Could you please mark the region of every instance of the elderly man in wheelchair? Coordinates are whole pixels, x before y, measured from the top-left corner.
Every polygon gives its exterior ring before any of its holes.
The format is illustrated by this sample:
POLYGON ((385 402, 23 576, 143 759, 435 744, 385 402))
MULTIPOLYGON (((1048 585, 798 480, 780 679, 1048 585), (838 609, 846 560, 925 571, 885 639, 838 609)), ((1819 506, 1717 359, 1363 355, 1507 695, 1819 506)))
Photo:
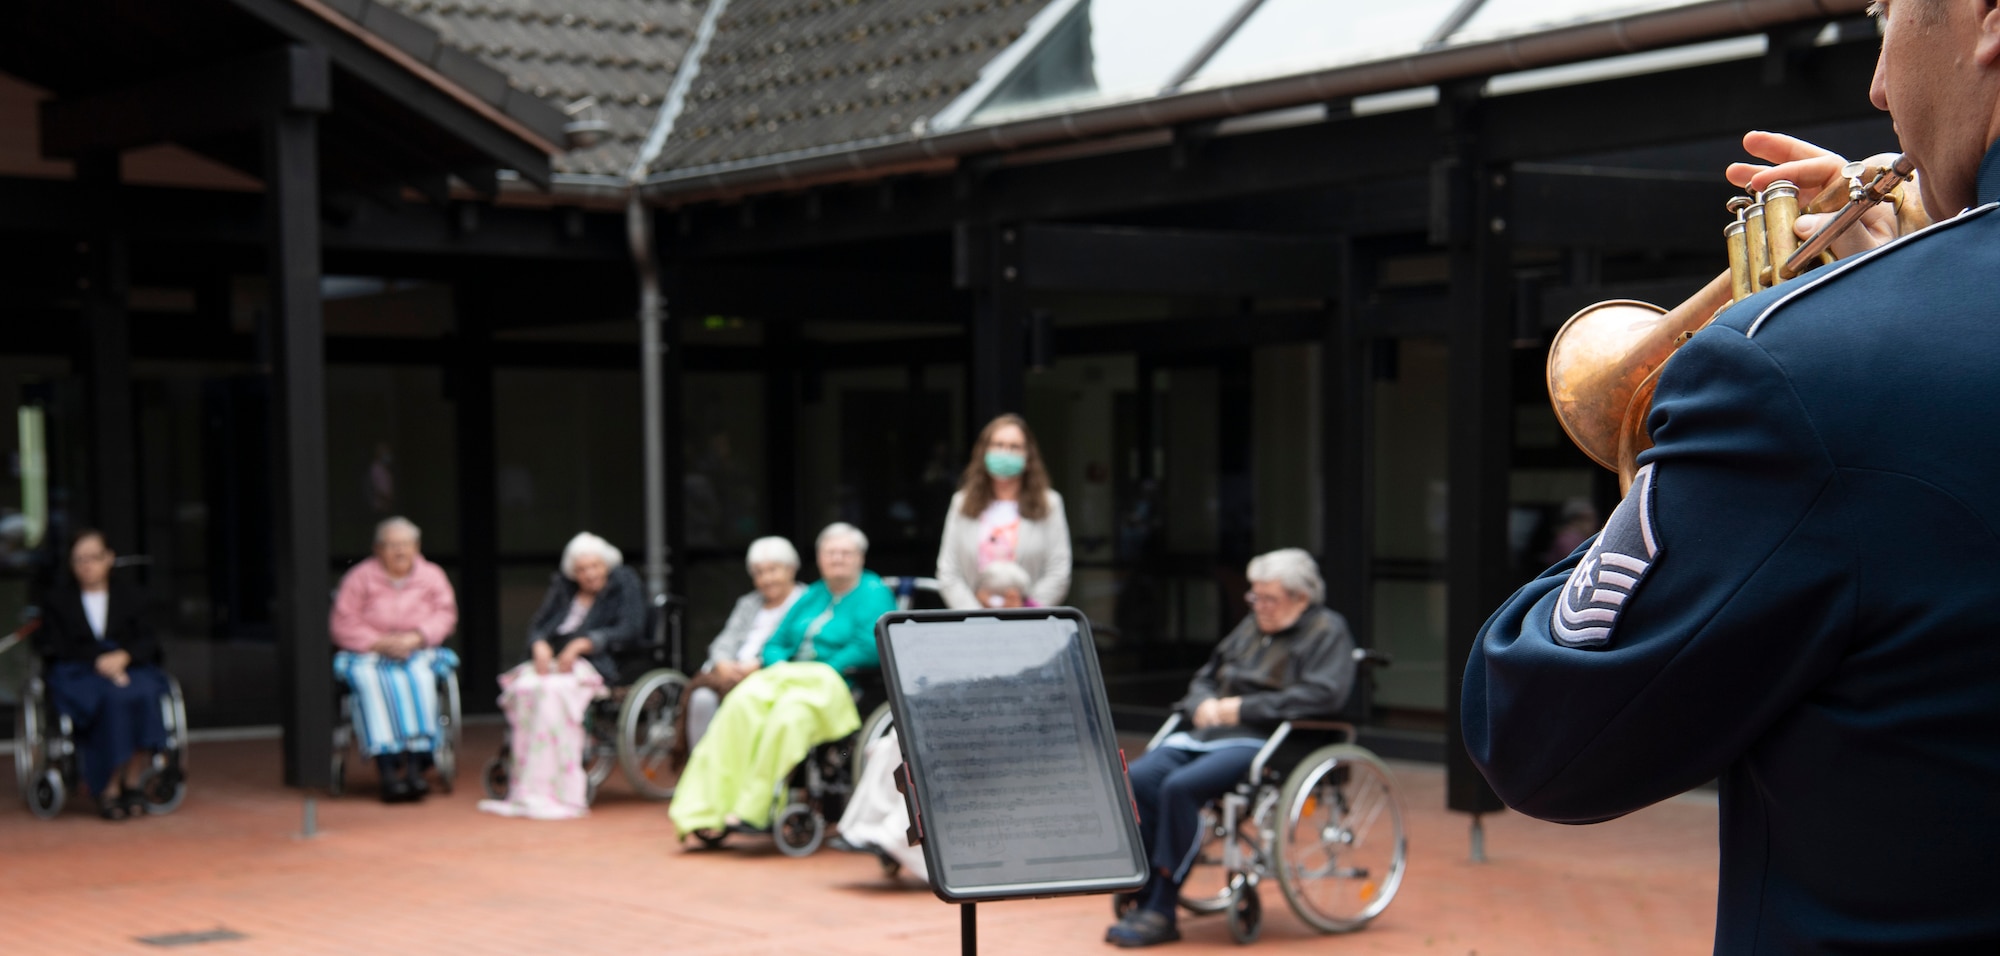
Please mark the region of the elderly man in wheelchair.
POLYGON ((1359 662, 1365 660, 1341 616, 1324 605, 1324 585, 1313 558, 1301 549, 1284 549, 1257 557, 1249 563, 1251 613, 1220 642, 1148 750, 1128 768, 1152 873, 1141 891, 1116 901, 1121 919, 1107 931, 1106 942, 1129 948, 1177 941, 1176 904, 1201 912, 1229 911, 1231 934, 1244 943, 1255 937, 1262 917, 1255 883, 1273 873, 1299 916, 1323 932, 1357 928, 1385 905, 1401 872, 1400 816, 1379 761, 1351 744, 1322 747, 1298 763, 1281 789, 1273 785, 1272 759, 1289 742, 1294 750, 1310 734, 1333 732, 1352 738, 1352 726, 1312 720, 1340 713, 1353 688, 1359 662), (1350 858, 1385 810, 1390 815, 1394 861, 1363 867, 1350 858))

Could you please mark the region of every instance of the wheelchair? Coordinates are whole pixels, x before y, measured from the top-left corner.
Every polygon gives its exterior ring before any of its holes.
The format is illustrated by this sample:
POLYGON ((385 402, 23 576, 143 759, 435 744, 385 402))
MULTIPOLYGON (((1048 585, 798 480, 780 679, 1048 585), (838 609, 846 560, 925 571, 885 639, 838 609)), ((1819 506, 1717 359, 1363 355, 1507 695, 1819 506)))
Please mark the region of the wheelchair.
MULTIPOLYGON (((855 734, 814 746, 805 760, 774 788, 771 834, 780 853, 794 858, 810 856, 824 844, 829 821, 840 818, 862 770, 866 747, 894 728, 880 671, 867 671, 850 675, 858 713, 868 714, 855 734)), ((940 589, 935 577, 885 576, 882 581, 896 592, 897 610, 912 610, 922 594, 935 603, 940 589)), ((696 831, 695 836, 710 850, 725 842, 727 831, 696 831)))
MULTIPOLYGON (((1195 914, 1225 913, 1231 938, 1244 945, 1257 939, 1263 922, 1259 883, 1274 877, 1288 905, 1301 920, 1324 934, 1359 931, 1390 905, 1404 876, 1407 853, 1404 820, 1391 775, 1379 758, 1356 743, 1356 725, 1345 721, 1295 720, 1282 723, 1256 755, 1244 780, 1202 810, 1202 841, 1179 898, 1180 906, 1195 914), (1291 761, 1308 739, 1321 744, 1291 761)), ((1150 752, 1181 726, 1178 713, 1169 718, 1146 746, 1150 752)), ((1378 651, 1357 648, 1356 664, 1386 666, 1390 659, 1378 651)), ((1121 918, 1138 901, 1135 893, 1114 896, 1114 913, 1121 918)))
MULTIPOLYGON (((81 762, 76 733, 70 718, 55 709, 41 671, 41 661, 30 652, 33 662, 15 710, 15 766, 19 788, 30 811, 44 821, 59 816, 69 793, 80 788, 81 762)), ((148 815, 170 814, 183 803, 186 793, 185 771, 188 764, 187 716, 184 696, 178 680, 163 670, 168 692, 158 700, 168 740, 164 749, 156 754, 139 782, 148 815)), ((21 636, 34 629, 32 623, 16 636, 21 636)))
MULTIPOLYGON (((671 763, 675 716, 688 683, 678 661, 685 602, 681 597, 662 595, 649 602, 641 643, 618 654, 619 673, 603 696, 591 702, 584 715, 586 742, 581 762, 586 774, 586 803, 594 803, 599 790, 615 768, 620 770, 640 795, 657 802, 673 798, 678 776, 671 763)), ((498 753, 485 764, 481 784, 488 799, 507 799, 513 771, 510 738, 504 738, 498 753)))
MULTIPOLYGON (((462 745, 463 721, 460 686, 456 670, 434 675, 438 705, 438 740, 430 758, 441 793, 450 794, 454 789, 457 773, 457 756, 462 745)), ((363 751, 353 692, 347 681, 335 678, 337 715, 333 737, 329 794, 335 797, 342 796, 345 790, 345 772, 350 755, 365 766, 370 760, 363 751)))

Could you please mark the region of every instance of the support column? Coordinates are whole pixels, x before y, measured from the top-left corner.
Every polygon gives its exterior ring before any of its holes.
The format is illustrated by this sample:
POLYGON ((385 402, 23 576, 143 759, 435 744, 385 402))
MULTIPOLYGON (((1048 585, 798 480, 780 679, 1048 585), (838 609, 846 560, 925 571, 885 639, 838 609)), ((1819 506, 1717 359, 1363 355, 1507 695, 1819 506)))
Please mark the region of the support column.
POLYGON ((455 415, 459 538, 458 633, 465 710, 489 714, 496 709, 495 697, 486 691, 495 686, 505 657, 506 636, 500 633, 500 603, 495 392, 491 330, 477 318, 492 315, 497 304, 476 290, 480 283, 468 282, 454 290, 456 332, 452 340, 451 393, 455 415))
POLYGON ((806 530, 800 527, 799 516, 796 440, 799 405, 797 382, 796 326, 783 320, 766 319, 764 342, 765 374, 764 407, 766 459, 767 533, 783 536, 796 542, 802 541, 806 530))
POLYGON ((1434 171, 1435 224, 1443 226, 1450 259, 1452 309, 1449 328, 1449 413, 1447 575, 1447 791, 1449 809, 1474 814, 1477 835, 1477 814, 1499 810, 1503 805, 1471 763, 1464 746, 1459 703, 1465 666, 1479 629, 1508 594, 1512 583, 1507 546, 1513 415, 1510 360, 1514 298, 1510 275, 1511 242, 1507 223, 1508 167, 1486 161, 1481 152, 1479 82, 1445 88, 1439 110, 1450 157, 1434 171))
MULTIPOLYGON (((264 130, 264 181, 270 255, 271 313, 267 316, 272 347, 275 507, 278 609, 277 627, 283 725, 284 779, 288 786, 322 790, 329 784, 333 712, 331 654, 326 628, 330 603, 324 332, 320 293, 321 263, 318 180, 317 111, 293 107, 268 120, 264 130)), ((295 50, 295 61, 315 62, 319 71, 327 69, 324 55, 312 50, 295 50)))
POLYGON ((1027 300, 1021 266, 1021 231, 1011 224, 991 227, 985 242, 985 268, 975 298, 970 370, 974 432, 1000 413, 1025 411, 1025 339, 1027 300))
MULTIPOLYGON (((1359 644, 1373 646, 1372 607, 1373 512, 1375 493, 1372 470, 1375 444, 1372 423, 1372 384, 1366 343, 1360 339, 1358 305, 1366 299, 1365 277, 1351 237, 1340 244, 1341 295, 1328 314, 1321 350, 1323 495, 1324 567, 1330 605, 1346 617, 1359 644)), ((1364 681, 1356 690, 1362 698, 1355 708, 1366 714, 1372 688, 1364 681)))
MULTIPOLYGON (((77 178, 86 206, 83 313, 78 363, 84 379, 88 420, 91 508, 85 521, 105 532, 113 547, 128 554, 140 553, 138 510, 136 440, 130 346, 129 295, 129 250, 119 193, 119 152, 109 149, 87 151, 76 159, 77 178)), ((56 542, 59 552, 67 542, 56 542)))

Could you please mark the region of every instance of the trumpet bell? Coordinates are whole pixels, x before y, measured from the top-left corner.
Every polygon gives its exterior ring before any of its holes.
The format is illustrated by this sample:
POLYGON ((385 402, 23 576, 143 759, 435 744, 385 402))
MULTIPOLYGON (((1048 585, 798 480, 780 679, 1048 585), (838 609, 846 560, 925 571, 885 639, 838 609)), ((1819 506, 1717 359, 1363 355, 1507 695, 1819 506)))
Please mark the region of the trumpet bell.
POLYGON ((1659 363, 1631 362, 1634 343, 1655 339, 1669 312, 1659 306, 1635 300, 1611 300, 1587 307, 1567 319, 1551 343, 1546 375, 1548 389, 1558 421, 1575 444, 1599 465, 1624 474, 1620 461, 1630 404, 1659 363))

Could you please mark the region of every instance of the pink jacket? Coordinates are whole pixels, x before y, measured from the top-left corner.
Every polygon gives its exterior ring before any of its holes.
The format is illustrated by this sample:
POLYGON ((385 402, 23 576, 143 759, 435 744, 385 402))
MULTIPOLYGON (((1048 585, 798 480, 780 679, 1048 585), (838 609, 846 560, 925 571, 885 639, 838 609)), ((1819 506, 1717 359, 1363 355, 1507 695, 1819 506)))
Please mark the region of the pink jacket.
POLYGON ((378 558, 371 557, 355 565, 343 576, 328 624, 334 643, 342 649, 366 654, 383 635, 406 630, 418 630, 430 647, 438 647, 454 630, 458 619, 454 590, 443 570, 419 555, 409 576, 399 584, 392 582, 378 558))

